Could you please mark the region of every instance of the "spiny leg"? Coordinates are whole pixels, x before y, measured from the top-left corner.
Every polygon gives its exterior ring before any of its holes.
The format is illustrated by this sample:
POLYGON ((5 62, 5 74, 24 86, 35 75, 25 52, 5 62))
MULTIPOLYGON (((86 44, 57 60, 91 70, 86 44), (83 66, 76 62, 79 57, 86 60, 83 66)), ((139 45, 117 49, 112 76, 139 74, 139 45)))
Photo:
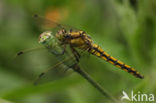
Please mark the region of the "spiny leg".
MULTIPOLYGON (((55 51, 51 50, 56 56, 63 55, 64 55, 64 54, 66 50, 66 45, 65 44, 61 44, 63 45, 63 49, 61 53, 59 53, 55 51)), ((47 48, 52 48, 50 46, 47 48)))
POLYGON ((66 43, 65 45, 64 43, 63 48, 62 54, 64 54, 66 50, 66 43))
POLYGON ((78 57, 79 59, 81 57, 79 53, 75 48, 71 47, 75 53, 78 57))
POLYGON ((76 52, 76 48, 75 50, 70 44, 70 47, 75 58, 77 62, 79 62, 80 56, 80 55, 77 50, 76 52))

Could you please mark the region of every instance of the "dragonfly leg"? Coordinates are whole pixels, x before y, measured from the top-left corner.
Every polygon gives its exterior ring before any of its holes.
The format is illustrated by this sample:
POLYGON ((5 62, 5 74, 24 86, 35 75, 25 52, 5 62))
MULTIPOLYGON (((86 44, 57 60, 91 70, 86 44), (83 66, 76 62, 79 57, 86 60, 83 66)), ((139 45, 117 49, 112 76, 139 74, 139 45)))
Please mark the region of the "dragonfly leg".
POLYGON ((75 50, 70 44, 70 47, 75 58, 77 62, 79 62, 80 56, 80 55, 77 50, 76 52, 76 48, 75 50))
POLYGON ((66 45, 64 43, 63 48, 62 54, 64 54, 66 50, 66 45))
MULTIPOLYGON (((63 55, 64 55, 64 54, 66 50, 66 45, 63 45, 63 50, 59 53, 55 51, 51 50, 56 56, 63 55)), ((50 48, 49 46, 48 48, 50 48)))
POLYGON ((66 49, 66 45, 64 43, 63 48, 63 49, 61 53, 59 53, 59 55, 63 55, 65 53, 66 49))

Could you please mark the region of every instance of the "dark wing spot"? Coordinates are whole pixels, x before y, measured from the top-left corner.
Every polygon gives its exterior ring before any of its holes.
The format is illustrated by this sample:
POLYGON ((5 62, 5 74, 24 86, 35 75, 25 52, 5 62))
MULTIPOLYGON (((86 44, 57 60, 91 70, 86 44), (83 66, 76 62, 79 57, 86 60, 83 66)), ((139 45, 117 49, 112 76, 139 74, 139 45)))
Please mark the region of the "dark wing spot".
POLYGON ((39 17, 38 14, 34 14, 33 16, 34 18, 38 18, 39 17))

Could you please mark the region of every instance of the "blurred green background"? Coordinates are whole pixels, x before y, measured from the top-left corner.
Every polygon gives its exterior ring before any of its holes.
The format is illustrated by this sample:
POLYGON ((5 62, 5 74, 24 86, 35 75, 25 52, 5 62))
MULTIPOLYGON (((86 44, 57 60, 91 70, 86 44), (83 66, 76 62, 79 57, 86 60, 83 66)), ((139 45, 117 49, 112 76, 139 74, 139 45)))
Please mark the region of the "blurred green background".
POLYGON ((100 93, 85 80, 80 76, 74 72, 63 78, 49 82, 36 86, 32 85, 37 75, 54 63, 56 58, 49 53, 49 54, 45 51, 37 51, 15 58, 14 57, 18 51, 30 48, 34 48, 39 46, 38 41, 38 37, 41 31, 37 29, 32 18, 32 14, 38 14, 50 19, 84 30, 91 36, 95 43, 99 45, 107 52, 113 56, 137 69, 141 73, 145 75, 145 79, 141 80, 136 78, 112 65, 94 56, 87 56, 82 59, 81 64, 82 68, 86 71, 106 90, 114 97, 120 100, 123 90, 130 95, 131 91, 152 94, 156 94, 156 58, 156 1, 154 0, 83 0, 0 0, 0 98, 0 103, 109 103, 110 101, 100 93))

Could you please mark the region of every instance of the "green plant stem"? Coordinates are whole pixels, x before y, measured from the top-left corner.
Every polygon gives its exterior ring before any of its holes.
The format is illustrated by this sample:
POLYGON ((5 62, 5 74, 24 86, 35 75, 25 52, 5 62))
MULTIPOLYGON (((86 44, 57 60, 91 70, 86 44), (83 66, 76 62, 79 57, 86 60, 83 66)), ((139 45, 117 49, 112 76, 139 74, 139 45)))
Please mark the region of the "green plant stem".
POLYGON ((118 103, 118 100, 117 100, 112 96, 105 90, 95 81, 94 81, 88 73, 83 70, 82 70, 77 64, 75 68, 73 68, 74 71, 78 73, 83 77, 90 83, 100 92, 114 103, 118 103))

